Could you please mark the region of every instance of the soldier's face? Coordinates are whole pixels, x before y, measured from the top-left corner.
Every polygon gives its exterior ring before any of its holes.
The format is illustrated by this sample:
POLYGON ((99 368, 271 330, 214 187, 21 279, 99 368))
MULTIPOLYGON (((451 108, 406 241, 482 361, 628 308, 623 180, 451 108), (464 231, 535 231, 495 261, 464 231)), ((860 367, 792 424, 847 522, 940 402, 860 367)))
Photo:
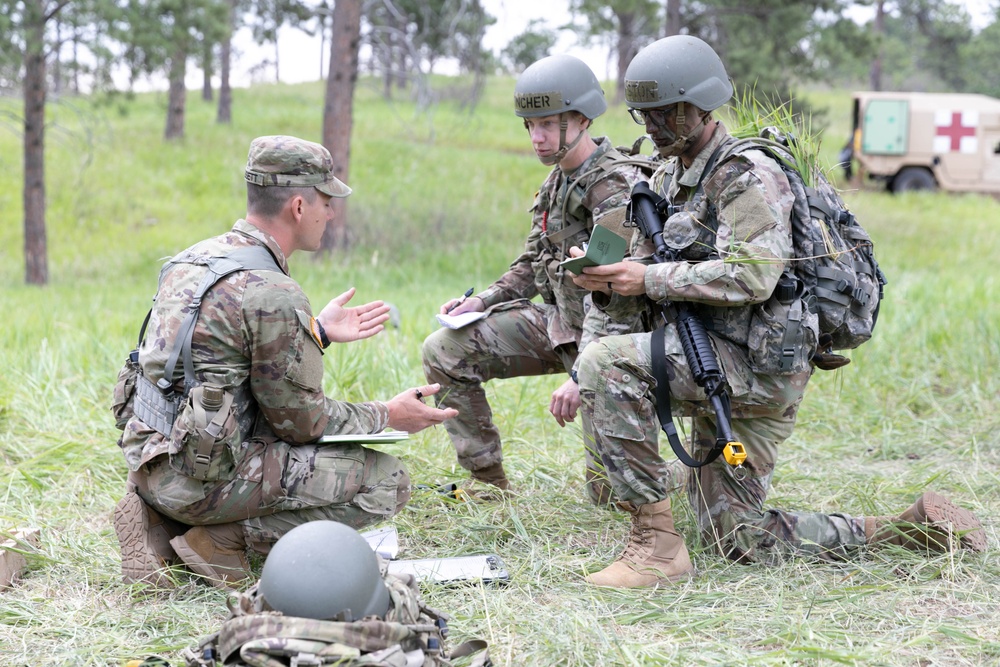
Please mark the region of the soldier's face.
POLYGON ((630 110, 634 119, 643 124, 650 137, 657 146, 665 146, 671 144, 677 138, 677 104, 665 107, 642 110, 630 110))
POLYGON ((333 218, 333 210, 330 205, 332 198, 320 192, 316 191, 313 201, 303 199, 303 213, 300 223, 300 248, 309 251, 315 251, 320 248, 324 231, 333 218))
MULTIPOLYGON (((537 157, 544 159, 556 153, 560 148, 560 115, 556 115, 525 119, 524 123, 527 130, 537 157)), ((571 144, 583 130, 583 120, 575 114, 567 113, 567 127, 565 141, 567 145, 571 144)))

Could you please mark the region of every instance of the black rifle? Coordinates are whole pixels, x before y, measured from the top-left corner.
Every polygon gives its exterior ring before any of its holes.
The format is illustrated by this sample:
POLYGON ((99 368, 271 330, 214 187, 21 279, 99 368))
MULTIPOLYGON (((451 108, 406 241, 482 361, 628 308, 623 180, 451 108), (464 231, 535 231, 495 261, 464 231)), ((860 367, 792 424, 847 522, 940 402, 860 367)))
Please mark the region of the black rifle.
MULTIPOLYGON (((661 307, 662 326, 654 331, 651 340, 652 372, 657 381, 656 394, 657 412, 661 425, 676 456, 688 467, 700 467, 711 463, 723 452, 729 465, 738 466, 747 458, 743 445, 734 439, 732 432, 730 399, 726 389, 726 379, 714 352, 705 327, 688 303, 667 300, 661 307), (704 461, 697 461, 688 454, 681 444, 670 412, 670 394, 665 355, 665 326, 675 324, 687 363, 697 384, 703 389, 714 410, 717 425, 715 445, 704 461)), ((669 248, 663 240, 663 220, 674 212, 673 207, 663 198, 655 194, 644 181, 634 185, 631 195, 630 221, 639 227, 654 246, 653 260, 657 263, 681 261, 678 253, 669 248)))

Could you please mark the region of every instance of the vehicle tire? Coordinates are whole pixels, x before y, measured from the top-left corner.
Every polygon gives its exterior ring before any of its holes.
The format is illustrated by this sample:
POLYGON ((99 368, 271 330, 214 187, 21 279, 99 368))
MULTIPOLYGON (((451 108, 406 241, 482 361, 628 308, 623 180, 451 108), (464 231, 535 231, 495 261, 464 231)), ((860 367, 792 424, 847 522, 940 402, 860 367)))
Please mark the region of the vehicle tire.
POLYGON ((937 189, 937 183, 932 173, 923 167, 906 167, 899 171, 893 179, 891 183, 891 191, 895 193, 910 191, 927 190, 931 191, 937 189))

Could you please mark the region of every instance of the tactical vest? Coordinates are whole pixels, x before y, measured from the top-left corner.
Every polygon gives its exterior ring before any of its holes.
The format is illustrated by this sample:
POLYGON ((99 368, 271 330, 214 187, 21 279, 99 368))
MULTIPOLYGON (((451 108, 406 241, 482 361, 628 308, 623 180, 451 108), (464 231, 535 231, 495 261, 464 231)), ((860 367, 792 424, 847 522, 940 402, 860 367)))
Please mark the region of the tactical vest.
POLYGON ((242 270, 282 271, 266 247, 254 244, 236 250, 226 256, 206 257, 187 251, 176 256, 164 265, 160 273, 160 283, 169 267, 179 264, 193 264, 205 266, 207 270, 194 292, 186 315, 179 328, 164 369, 163 377, 154 383, 143 374, 139 361, 139 352, 152 311, 147 314, 140 328, 137 346, 128 356, 116 383, 112 408, 118 429, 123 429, 133 415, 172 442, 169 454, 175 456, 179 471, 196 479, 208 482, 226 478, 234 466, 230 449, 243 438, 233 406, 245 404, 245 396, 235 394, 228 388, 203 385, 195 378, 191 350, 194 331, 203 298, 210 288, 230 274, 242 270), (183 369, 183 389, 177 391, 175 373, 179 360, 183 369))
MULTIPOLYGON (((567 182, 546 183, 536 199, 532 210, 541 213, 543 233, 538 243, 539 252, 532 262, 535 287, 545 303, 558 305, 559 311, 558 321, 550 326, 549 335, 554 344, 561 345, 579 340, 590 292, 573 283, 573 275, 562 268, 559 264, 569 257, 568 248, 574 245, 580 246, 589 239, 592 229, 593 211, 586 209, 585 202, 588 195, 606 177, 629 165, 647 176, 654 172, 659 163, 659 159, 623 153, 619 148, 609 147, 591 166, 583 167, 567 182)), ((628 241, 632 230, 625 228, 624 200, 621 215, 616 218, 605 216, 600 223, 628 241)), ((626 202, 628 193, 624 192, 626 202)))

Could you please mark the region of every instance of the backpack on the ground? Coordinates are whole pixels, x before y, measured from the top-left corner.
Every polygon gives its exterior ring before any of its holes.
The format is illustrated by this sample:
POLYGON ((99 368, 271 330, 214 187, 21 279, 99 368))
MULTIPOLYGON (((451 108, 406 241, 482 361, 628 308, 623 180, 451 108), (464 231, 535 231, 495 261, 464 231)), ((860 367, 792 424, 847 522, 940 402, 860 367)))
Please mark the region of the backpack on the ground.
POLYGON ((450 667, 452 659, 476 654, 469 667, 486 667, 492 664, 485 649, 487 644, 480 640, 469 641, 451 651, 446 650, 447 616, 421 603, 415 579, 410 575, 385 574, 384 580, 390 594, 390 607, 384 618, 371 617, 351 622, 331 621, 285 616, 278 612, 267 611, 257 586, 229 600, 230 618, 224 622, 219 632, 205 638, 195 647, 181 652, 187 667, 214 667, 224 665, 238 667, 299 667, 329 665, 344 667, 450 667))
POLYGON ((811 361, 817 368, 828 370, 845 365, 850 359, 832 352, 836 350, 854 349, 871 338, 878 316, 886 279, 875 258, 871 238, 847 207, 837 191, 820 170, 813 170, 811 187, 804 181, 785 137, 776 127, 766 127, 755 137, 737 139, 724 148, 718 163, 745 150, 755 149, 763 151, 780 165, 790 184, 795 198, 791 217, 794 253, 790 268, 804 291, 804 299, 810 310, 818 316, 819 348, 811 361))

